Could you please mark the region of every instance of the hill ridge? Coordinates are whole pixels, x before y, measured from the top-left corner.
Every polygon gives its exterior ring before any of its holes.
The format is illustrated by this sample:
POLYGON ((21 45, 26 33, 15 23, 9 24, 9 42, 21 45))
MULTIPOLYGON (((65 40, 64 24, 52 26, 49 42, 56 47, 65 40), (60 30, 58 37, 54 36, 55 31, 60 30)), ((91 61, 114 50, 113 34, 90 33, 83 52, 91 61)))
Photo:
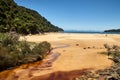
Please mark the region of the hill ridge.
POLYGON ((50 21, 49 21, 38 13, 37 11, 30 9, 26 8, 22 6, 17 5, 14 1, 15 0, 0 0, 0 16, 1 14, 0 19, 0 32, 8 32, 12 31, 22 34, 34 34, 46 32, 55 32, 62 31, 64 30, 50 23, 50 21))

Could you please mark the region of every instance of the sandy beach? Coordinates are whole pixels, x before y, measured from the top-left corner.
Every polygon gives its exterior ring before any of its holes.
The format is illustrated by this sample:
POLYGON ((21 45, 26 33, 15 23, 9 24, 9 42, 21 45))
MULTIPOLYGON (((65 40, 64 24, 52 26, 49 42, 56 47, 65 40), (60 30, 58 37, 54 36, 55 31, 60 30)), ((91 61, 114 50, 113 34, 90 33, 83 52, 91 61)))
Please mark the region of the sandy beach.
MULTIPOLYGON (((98 54, 101 52, 106 51, 106 50, 103 45, 107 43, 107 44, 112 45, 120 45, 120 35, 118 34, 107 34, 107 36, 104 34, 81 34, 63 33, 47 33, 43 35, 32 35, 21 37, 20 40, 25 39, 30 42, 36 42, 38 43, 43 41, 47 41, 51 43, 53 50, 51 51, 55 54, 61 54, 57 58, 52 64, 51 66, 42 70, 37 67, 38 69, 30 71, 29 68, 25 70, 26 69, 18 70, 14 70, 15 74, 20 75, 18 79, 15 80, 48 80, 49 76, 50 78, 50 74, 56 72, 60 71, 67 72, 63 74, 65 75, 64 76, 69 73, 70 74, 69 72, 74 71, 79 71, 84 69, 97 70, 106 68, 111 66, 112 63, 113 62, 108 59, 108 56, 102 54, 98 54), (29 73, 31 76, 32 77, 28 77, 29 73), (25 75, 21 73, 25 73, 27 75, 25 75)), ((62 80, 60 79, 54 79, 55 80, 62 80)), ((75 75, 77 74, 73 74, 71 75, 75 75)), ((49 79, 49 80, 53 80, 53 79, 49 79)), ((63 80, 65 80, 65 79, 61 79, 63 80)), ((59 75, 58 77, 60 77, 59 75)))

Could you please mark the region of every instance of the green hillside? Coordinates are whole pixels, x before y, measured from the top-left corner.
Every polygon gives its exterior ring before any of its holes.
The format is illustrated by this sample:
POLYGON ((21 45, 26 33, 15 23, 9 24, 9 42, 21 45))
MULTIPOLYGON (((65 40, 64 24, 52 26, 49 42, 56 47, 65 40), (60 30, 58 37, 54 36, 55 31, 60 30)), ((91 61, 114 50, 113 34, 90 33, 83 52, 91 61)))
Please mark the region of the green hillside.
POLYGON ((111 29, 110 30, 106 30, 103 32, 120 32, 120 29, 111 29))
POLYGON ((22 34, 33 34, 47 32, 55 32, 62 31, 64 30, 52 24, 46 19, 43 17, 37 12, 33 10, 20 6, 19 6, 12 0, 0 0, 0 32, 8 32, 12 31, 22 34))

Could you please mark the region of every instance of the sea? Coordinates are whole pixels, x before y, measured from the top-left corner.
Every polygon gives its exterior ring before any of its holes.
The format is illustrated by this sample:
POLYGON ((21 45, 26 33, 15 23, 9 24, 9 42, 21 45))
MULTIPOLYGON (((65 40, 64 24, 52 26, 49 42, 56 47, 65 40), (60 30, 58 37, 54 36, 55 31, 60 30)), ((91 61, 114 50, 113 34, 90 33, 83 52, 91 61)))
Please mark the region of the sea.
POLYGON ((62 33, 70 33, 83 34, 120 34, 120 32, 109 32, 97 31, 78 31, 70 30, 66 30, 62 33))

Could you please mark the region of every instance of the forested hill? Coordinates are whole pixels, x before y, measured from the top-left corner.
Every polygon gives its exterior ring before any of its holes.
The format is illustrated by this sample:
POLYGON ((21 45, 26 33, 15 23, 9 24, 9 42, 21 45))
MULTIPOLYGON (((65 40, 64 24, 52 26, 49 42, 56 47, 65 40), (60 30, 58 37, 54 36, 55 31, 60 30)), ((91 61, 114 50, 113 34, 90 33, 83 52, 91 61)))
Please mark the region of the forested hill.
POLYGON ((110 30, 106 30, 103 32, 120 32, 120 29, 111 29, 110 30))
POLYGON ((15 0, 0 0, 0 32, 8 32, 12 31, 22 34, 31 34, 29 33, 33 34, 47 32, 55 32, 62 31, 64 30, 52 24, 46 19, 39 14, 39 13, 34 10, 29 9, 21 6, 19 6, 13 1, 15 0))

